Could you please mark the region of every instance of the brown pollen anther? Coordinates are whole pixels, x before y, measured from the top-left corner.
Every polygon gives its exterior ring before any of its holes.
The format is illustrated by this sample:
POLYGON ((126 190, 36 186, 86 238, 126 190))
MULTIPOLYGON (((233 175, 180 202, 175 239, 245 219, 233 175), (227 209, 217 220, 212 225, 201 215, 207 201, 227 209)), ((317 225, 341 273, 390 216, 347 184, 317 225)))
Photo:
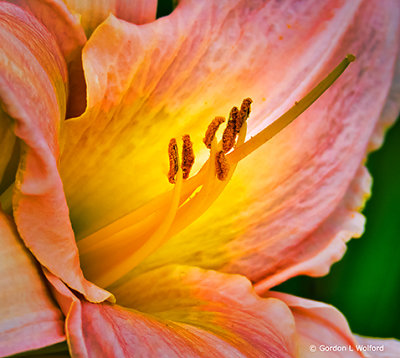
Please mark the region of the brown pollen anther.
POLYGON ((233 107, 230 113, 229 119, 226 127, 223 134, 222 139, 222 148, 225 153, 232 149, 235 144, 236 134, 237 134, 236 129, 237 124, 239 115, 239 111, 237 107, 233 107))
POLYGON ((238 134, 244 122, 248 119, 250 112, 250 106, 252 102, 253 102, 251 98, 247 98, 242 101, 241 107, 238 118, 236 128, 236 133, 238 134))
POLYGON ((224 151, 221 151, 216 154, 215 160, 216 166, 216 170, 217 178, 222 181, 226 180, 227 177, 230 169, 229 164, 225 156, 224 151))
POLYGON ((187 179, 189 177, 190 171, 194 163, 195 158, 193 149, 193 145, 190 139, 190 135, 184 135, 182 138, 183 142, 182 157, 182 165, 181 165, 183 173, 183 179, 187 179))
POLYGON ((211 144, 219 127, 225 120, 225 118, 223 117, 215 117, 215 119, 210 123, 208 127, 204 138, 203 141, 207 148, 211 149, 211 144))
POLYGON ((169 166, 170 166, 168 174, 168 179, 171 184, 174 184, 176 181, 175 177, 178 171, 179 167, 178 149, 177 145, 176 140, 175 138, 172 138, 169 143, 168 149, 169 161, 169 166))

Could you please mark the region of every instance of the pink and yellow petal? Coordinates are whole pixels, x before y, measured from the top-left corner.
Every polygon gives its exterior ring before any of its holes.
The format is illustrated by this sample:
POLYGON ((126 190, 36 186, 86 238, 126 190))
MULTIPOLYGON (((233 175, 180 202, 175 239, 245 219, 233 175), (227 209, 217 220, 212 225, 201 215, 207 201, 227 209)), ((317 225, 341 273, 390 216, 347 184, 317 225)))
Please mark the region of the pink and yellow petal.
POLYGON ((83 54, 85 74, 88 86, 88 109, 81 117, 67 122, 65 130, 66 143, 62 157, 61 169, 73 221, 79 237, 83 236, 140 206, 157 194, 170 188, 165 177, 168 169, 166 150, 170 138, 189 132, 194 140, 198 169, 209 152, 201 144, 208 123, 217 115, 226 115, 232 106, 239 104, 244 97, 251 96, 255 102, 250 128, 253 132, 280 114, 323 75, 322 71, 342 33, 357 10, 357 3, 306 3, 295 12, 289 11, 291 7, 258 1, 252 3, 236 1, 200 2, 187 0, 181 2, 172 14, 145 26, 136 26, 111 17, 99 27, 88 43, 83 54), (336 40, 332 43, 325 41, 327 37, 336 40), (310 45, 299 48, 298 43, 310 45), (286 40, 279 41, 281 34, 286 40), (166 160, 159 159, 164 153, 166 160))
POLYGON ((29 13, 14 5, 2 2, 0 6, 0 37, 3 45, 0 60, 0 93, 3 109, 12 120, 11 126, 21 146, 21 152, 13 190, 12 204, 14 217, 19 234, 40 263, 91 300, 98 301, 106 299, 109 294, 86 281, 83 276, 79 264, 79 259, 62 185, 58 172, 58 137, 61 124, 64 119, 66 106, 67 76, 65 62, 52 35, 29 13))
MULTIPOLYGON (((264 146, 240 163, 230 183, 214 205, 198 221, 174 237, 137 268, 137 273, 173 262, 243 274, 255 281, 274 276, 274 284, 300 273, 316 275, 324 274, 328 271, 330 264, 338 260, 344 252, 344 242, 362 233, 364 220, 358 211, 369 192, 369 176, 361 166, 365 158, 370 140, 388 96, 395 69, 395 62, 400 41, 398 3, 389 2, 364 2, 342 28, 344 32, 336 42, 332 42, 327 56, 318 60, 318 72, 303 78, 305 87, 322 73, 327 73, 349 49, 359 56, 357 60, 335 84, 308 110, 298 119, 264 146)), ((317 61, 309 54, 309 62, 317 61)), ((252 120, 251 116, 249 123, 250 133, 252 120)))
POLYGON ((82 25, 89 36, 96 28, 102 22, 111 14, 113 14, 120 19, 137 24, 143 24, 151 22, 155 20, 157 7, 157 0, 113 0, 109 1, 91 0, 64 0, 68 7, 74 12, 80 15, 82 25))
POLYGON ((358 62, 301 118, 238 166, 238 171, 216 204, 194 224, 171 240, 138 268, 137 273, 172 262, 242 273, 256 281, 278 270, 295 273, 299 261, 319 257, 306 270, 311 273, 324 272, 343 250, 343 241, 361 233, 363 220, 344 198, 354 196, 349 186, 353 179, 357 183, 357 170, 365 157, 367 145, 385 102, 392 78, 398 43, 398 24, 397 7, 391 2, 335 2, 297 8, 295 18, 288 16, 289 8, 271 7, 270 3, 219 2, 212 5, 184 0, 171 15, 141 28, 110 17, 93 35, 84 51, 84 64, 88 87, 88 109, 82 117, 68 121, 65 130, 66 145, 62 156, 61 169, 72 217, 79 239, 145 203, 154 195, 168 189, 165 177, 167 160, 158 159, 167 147, 170 137, 189 132, 194 138, 198 167, 208 153, 198 148, 207 125, 214 115, 227 113, 230 107, 250 95, 256 104, 248 127, 253 134, 297 100, 351 50, 358 56, 358 62), (213 23, 196 32, 196 20, 213 18, 213 23), (283 32, 287 41, 276 42, 278 29, 283 32), (261 32, 265 35, 264 41, 250 37, 261 32), (300 23, 296 20, 305 16, 310 20, 300 23), (301 251, 308 241, 310 250, 301 251), (255 52, 250 66, 248 57, 255 52), (299 48, 298 43, 308 44, 299 48))
POLYGON ((35 262, 31 255, 26 249, 17 234, 16 229, 11 219, 0 211, 0 238, 1 242, 0 259, 0 356, 5 356, 54 344, 65 340, 63 325, 63 316, 54 303, 35 262))
POLYGON ((299 357, 309 357, 313 356, 318 357, 364 357, 363 352, 357 351, 357 341, 352 333, 344 316, 336 309, 332 306, 318 302, 304 299, 294 296, 282 293, 274 292, 268 292, 264 297, 273 297, 286 303, 291 310, 295 320, 296 330, 299 340, 299 357), (333 347, 341 347, 335 350, 329 350, 333 347))
MULTIPOLYGON (((153 356, 162 355, 168 357, 292 357, 296 356, 297 345, 293 319, 286 305, 275 299, 260 299, 254 292, 249 281, 243 277, 229 275, 187 267, 166 267, 137 278, 115 289, 121 303, 132 309, 106 303, 96 305, 70 297, 77 305, 75 310, 71 312, 66 321, 74 319, 81 330, 68 329, 68 336, 71 352, 84 357, 95 357, 105 353, 108 357, 129 356, 153 356)), ((68 293, 58 286, 58 295, 64 296, 68 293)))

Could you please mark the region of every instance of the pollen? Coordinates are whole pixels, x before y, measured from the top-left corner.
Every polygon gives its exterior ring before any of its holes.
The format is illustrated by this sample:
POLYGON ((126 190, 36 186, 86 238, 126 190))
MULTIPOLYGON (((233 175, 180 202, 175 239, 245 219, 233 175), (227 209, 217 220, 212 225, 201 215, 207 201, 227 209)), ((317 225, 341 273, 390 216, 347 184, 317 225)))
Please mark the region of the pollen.
POLYGON ((239 115, 239 111, 237 107, 233 107, 230 113, 228 122, 223 134, 222 141, 222 148, 225 153, 229 152, 233 147, 235 144, 236 137, 237 131, 237 126, 239 115))
POLYGON ((211 144, 214 138, 219 127, 225 120, 225 118, 223 117, 215 117, 215 118, 210 124, 207 129, 205 136, 203 140, 204 143, 208 149, 211 149, 211 144))
POLYGON ((218 179, 222 181, 224 181, 227 177, 230 169, 229 164, 225 156, 225 155, 224 151, 221 151, 216 154, 215 160, 216 168, 216 174, 218 179))
POLYGON ((247 98, 242 101, 241 107, 237 121, 236 128, 236 133, 238 134, 244 122, 248 119, 250 112, 250 106, 252 102, 253 102, 251 98, 247 98))
POLYGON ((178 171, 179 167, 178 147, 177 146, 176 139, 172 138, 169 143, 168 149, 169 161, 169 166, 170 166, 168 174, 168 179, 171 184, 174 184, 176 181, 176 175, 178 171))
POLYGON ((183 173, 183 179, 187 179, 189 177, 190 171, 194 163, 195 158, 193 149, 193 145, 192 143, 189 135, 184 135, 182 138, 183 142, 182 155, 182 165, 181 165, 183 173))

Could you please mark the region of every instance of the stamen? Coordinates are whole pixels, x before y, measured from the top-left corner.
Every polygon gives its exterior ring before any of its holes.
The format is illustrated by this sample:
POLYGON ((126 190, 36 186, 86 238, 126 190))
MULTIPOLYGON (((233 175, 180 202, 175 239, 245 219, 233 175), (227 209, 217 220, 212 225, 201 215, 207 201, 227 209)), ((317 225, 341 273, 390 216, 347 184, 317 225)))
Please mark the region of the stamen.
MULTIPOLYGON (((207 162, 209 165, 205 175, 204 182, 201 191, 197 193, 195 197, 180 207, 169 232, 167 236, 169 238, 175 235, 187 227, 204 213, 221 194, 233 175, 238 164, 239 163, 229 163, 230 168, 227 177, 224 181, 221 181, 216 178, 216 173, 215 158, 216 154, 221 148, 221 143, 217 144, 215 138, 211 147, 210 158, 207 162)), ((245 122, 240 130, 237 141, 237 147, 243 144, 245 140, 247 131, 247 123, 245 122)))
POLYGON ((177 144, 175 138, 172 138, 169 143, 168 150, 169 159, 169 163, 170 167, 168 175, 168 179, 171 184, 173 184, 176 182, 175 178, 179 168, 179 166, 178 161, 179 163, 178 150, 177 144))
MULTIPOLYGON (((244 99, 240 111, 236 107, 231 112, 230 119, 231 123, 230 128, 234 128, 233 139, 233 145, 228 151, 232 149, 235 144, 237 129, 242 124, 235 149, 228 155, 223 148, 224 140, 217 144, 215 133, 222 121, 214 119, 214 129, 207 130, 212 138, 210 144, 211 150, 209 159, 198 173, 183 183, 184 163, 180 168, 176 140, 172 138, 168 148, 170 167, 168 178, 170 182, 176 183, 173 191, 164 193, 134 212, 91 235, 82 239, 78 243, 79 250, 82 256, 84 250, 85 260, 89 275, 97 279, 96 283, 106 286, 125 274, 164 243, 172 236, 178 233, 199 217, 216 199, 227 185, 239 161, 248 155, 289 124, 316 100, 340 75, 355 57, 349 54, 322 82, 287 112, 258 134, 245 142, 247 125, 246 120, 250 111, 251 99, 244 99), (114 263, 105 265, 104 257, 113 257, 114 263), (194 191, 201 187, 201 189, 192 199, 186 200, 194 191), (238 122, 238 117, 243 118, 243 122, 238 122)), ((191 158, 191 155, 186 155, 183 149, 183 157, 191 158)), ((206 140, 207 132, 204 141, 207 146, 206 140)), ((192 148, 190 143, 187 148, 192 148)), ((185 135, 183 139, 185 147, 185 135)), ((191 142, 188 137, 186 141, 191 142)))
POLYGON ((250 106, 252 102, 253 102, 251 98, 247 98, 243 100, 237 122, 236 127, 236 133, 238 134, 244 122, 248 119, 250 112, 250 106))
POLYGON ((229 152, 233 147, 235 145, 235 141, 237 133, 238 133, 237 129, 237 125, 239 116, 239 111, 237 107, 233 107, 230 113, 229 119, 226 127, 223 134, 222 141, 222 148, 225 153, 229 152))
POLYGON ((215 117, 215 118, 210 124, 207 129, 205 136, 205 137, 203 140, 204 143, 208 149, 211 149, 211 144, 219 127, 225 120, 225 118, 223 117, 215 117))
POLYGON ((193 145, 190 139, 190 135, 184 135, 182 138, 183 142, 182 155, 182 161, 183 179, 187 179, 189 177, 190 171, 194 163, 195 158, 193 149, 193 145))
POLYGON ((221 152, 218 152, 215 159, 216 167, 216 173, 219 180, 223 181, 227 178, 229 171, 229 164, 225 156, 224 151, 219 151, 221 152))

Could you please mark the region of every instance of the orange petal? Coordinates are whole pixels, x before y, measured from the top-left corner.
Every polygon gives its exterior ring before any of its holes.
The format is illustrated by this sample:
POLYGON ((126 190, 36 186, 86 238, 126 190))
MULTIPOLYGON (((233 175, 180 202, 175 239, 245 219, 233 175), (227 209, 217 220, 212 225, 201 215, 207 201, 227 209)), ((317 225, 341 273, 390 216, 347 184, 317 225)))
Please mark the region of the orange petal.
POLYGON ((87 34, 90 35, 100 23, 106 19, 110 14, 114 14, 119 18, 126 21, 137 24, 143 24, 156 20, 157 0, 113 0, 109 1, 91 0, 64 0, 70 9, 81 16, 81 22, 87 34))
POLYGON ((59 281, 53 276, 50 280, 58 292, 55 297, 62 301, 69 297, 74 309, 69 308, 69 314, 67 320, 71 325, 67 325, 69 342, 73 354, 91 357, 102 355, 109 357, 130 356, 173 356, 240 357, 244 356, 293 357, 297 349, 293 319, 286 305, 275 299, 262 299, 254 294, 250 282, 243 277, 230 275, 188 267, 166 267, 137 278, 116 289, 118 297, 128 308, 106 304, 91 304, 73 297, 59 281))
POLYGON ((5 214, 0 211, 0 238, 1 242, 0 257, 0 356, 6 356, 29 350, 36 349, 65 340, 63 329, 63 316, 53 302, 35 262, 30 254, 24 247, 18 236, 14 224, 5 214))
POLYGON ((68 69, 69 89, 67 112, 67 118, 81 114, 84 110, 86 105, 86 86, 83 73, 81 58, 81 50, 86 41, 86 36, 80 22, 80 16, 72 15, 64 2, 60 0, 50 0, 46 1, 36 0, 11 0, 11 2, 32 13, 49 31, 53 36, 57 43, 66 61, 68 69))
POLYGON ((0 34, 3 52, 0 61, 0 94, 5 112, 14 120, 14 133, 21 141, 21 155, 15 183, 13 199, 13 213, 18 230, 27 247, 32 251, 40 263, 91 300, 98 301, 106 299, 110 294, 98 288, 85 280, 80 269, 78 255, 62 185, 57 166, 58 154, 58 134, 60 123, 64 120, 66 99, 66 72, 65 63, 52 36, 33 16, 16 6, 2 2, 0 6, 0 34))
POLYGON ((336 309, 329 305, 314 301, 304 299, 283 293, 273 292, 268 292, 265 297, 274 297, 286 303, 292 311, 295 321, 296 329, 299 339, 299 356, 302 357, 355 357, 363 357, 362 352, 357 351, 357 342, 350 330, 347 322, 343 315, 336 309), (337 347, 336 350, 329 351, 330 347, 337 347))
MULTIPOLYGON (((400 38, 399 27, 399 3, 390 2, 368 1, 358 8, 341 28, 344 32, 337 40, 329 42, 332 46, 320 60, 317 74, 309 71, 310 77, 298 74, 304 81, 299 87, 308 86, 313 77, 329 71, 343 54, 351 50, 358 56, 357 60, 337 82, 307 111, 297 120, 265 145, 240 163, 233 178, 219 199, 198 221, 172 239, 137 268, 137 273, 170 263, 180 263, 244 274, 254 281, 265 279, 265 289, 290 277, 302 273, 317 275, 326 274, 330 265, 341 257, 345 249, 344 242, 355 236, 360 236, 363 231, 364 218, 358 213, 369 192, 369 176, 361 166, 365 158, 372 133, 377 124, 391 85, 400 38)), ((324 31, 315 33, 328 39, 330 22, 326 22, 324 31)), ((311 64, 319 50, 319 45, 307 57, 311 64)), ((255 113, 255 123, 262 119, 255 113)), ((251 117, 249 121, 250 133, 253 121, 251 117)), ((283 67, 275 70, 285 71, 283 67)), ((335 16, 341 13, 337 9, 335 16)))

